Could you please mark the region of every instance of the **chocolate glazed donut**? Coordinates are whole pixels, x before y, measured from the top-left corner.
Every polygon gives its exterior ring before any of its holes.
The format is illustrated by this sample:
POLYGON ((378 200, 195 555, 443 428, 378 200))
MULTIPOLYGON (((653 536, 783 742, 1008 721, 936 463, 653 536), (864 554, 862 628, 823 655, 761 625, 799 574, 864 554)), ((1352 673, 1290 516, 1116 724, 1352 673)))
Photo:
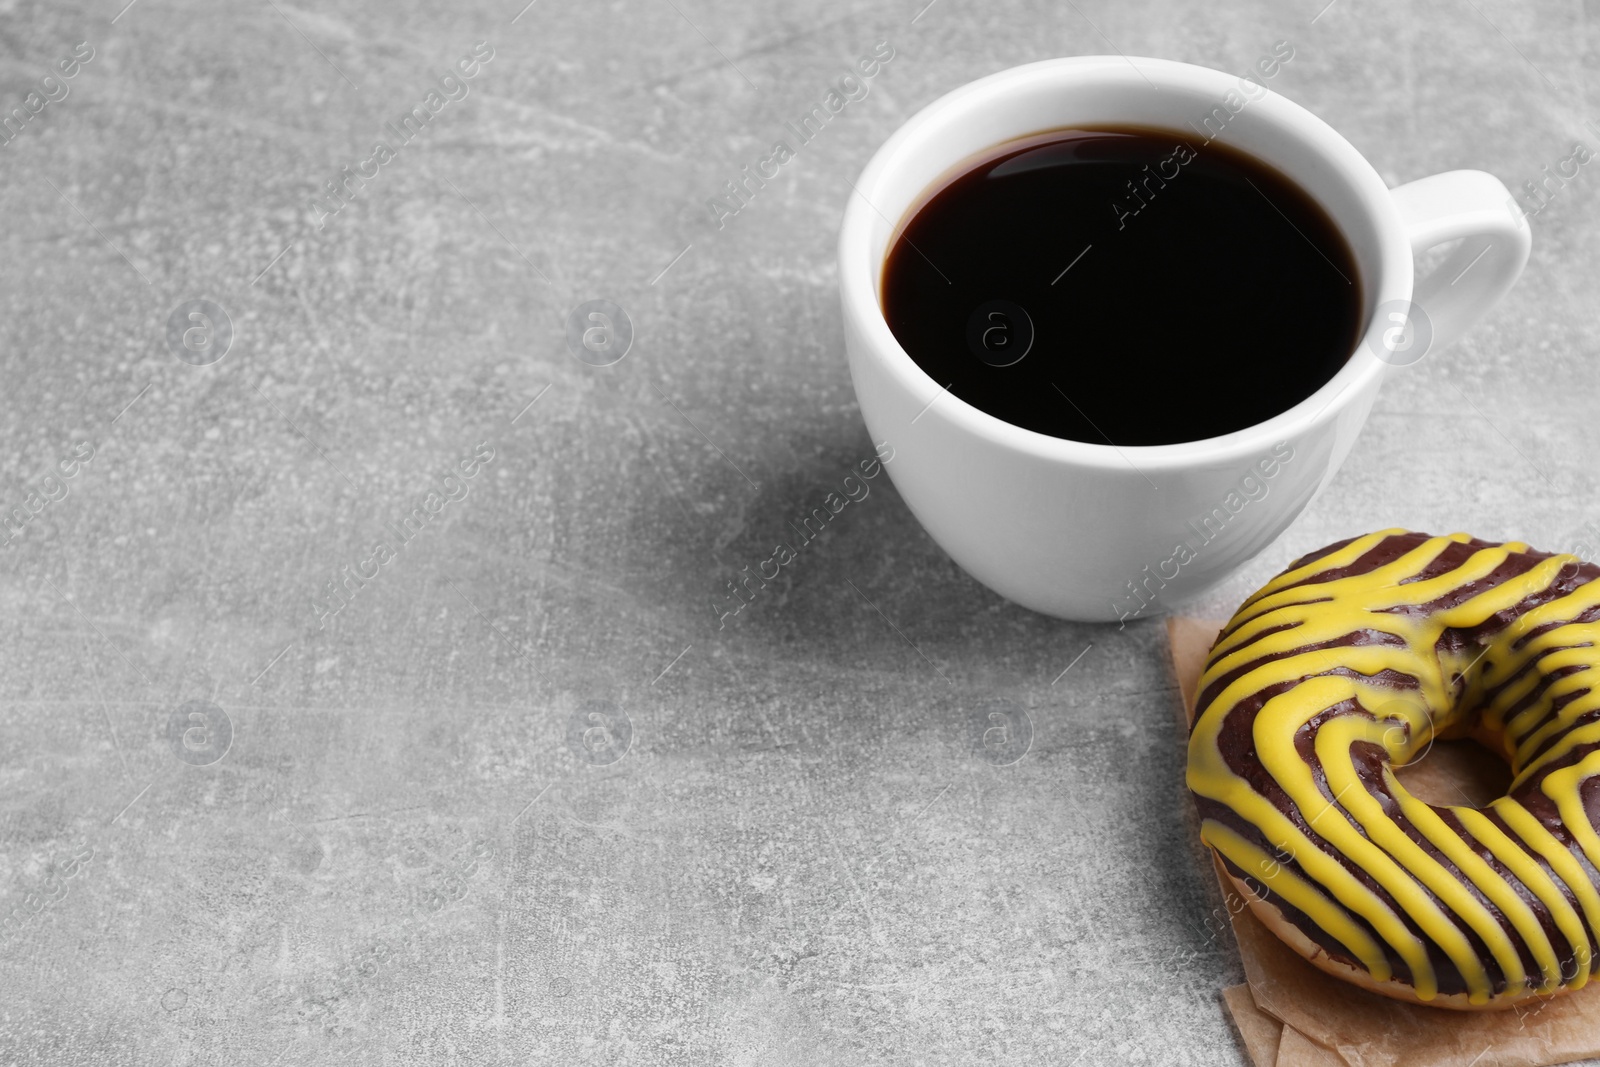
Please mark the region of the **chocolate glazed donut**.
POLYGON ((1389 997, 1460 1009, 1497 1008, 1582 987, 1595 969, 1600 921, 1600 685, 1600 568, 1570 555, 1532 551, 1526 545, 1390 530, 1348 540, 1301 558, 1246 601, 1218 637, 1203 673, 1189 747, 1187 780, 1200 814, 1202 835, 1260 920, 1322 970, 1389 997), (1392 771, 1426 751, 1435 738, 1472 737, 1505 757, 1515 778, 1506 795, 1483 807, 1431 805, 1411 796, 1392 771))

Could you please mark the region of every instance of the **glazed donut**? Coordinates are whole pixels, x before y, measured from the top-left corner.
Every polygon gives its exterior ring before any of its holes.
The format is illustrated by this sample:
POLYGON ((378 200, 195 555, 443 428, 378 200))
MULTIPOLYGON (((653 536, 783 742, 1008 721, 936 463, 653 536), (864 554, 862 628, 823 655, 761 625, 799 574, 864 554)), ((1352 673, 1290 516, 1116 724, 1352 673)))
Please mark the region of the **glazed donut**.
POLYGON ((1216 639, 1201 678, 1188 751, 1187 783, 1198 805, 1202 837, 1259 919, 1318 968, 1388 997, 1458 1009, 1497 1008, 1582 987, 1596 968, 1600 921, 1600 695, 1600 566, 1523 545, 1389 529, 1338 543, 1299 559, 1246 601, 1216 639), (1435 738, 1472 737, 1506 758, 1514 777, 1507 794, 1482 807, 1428 805, 1407 792, 1392 770, 1426 752, 1435 738))

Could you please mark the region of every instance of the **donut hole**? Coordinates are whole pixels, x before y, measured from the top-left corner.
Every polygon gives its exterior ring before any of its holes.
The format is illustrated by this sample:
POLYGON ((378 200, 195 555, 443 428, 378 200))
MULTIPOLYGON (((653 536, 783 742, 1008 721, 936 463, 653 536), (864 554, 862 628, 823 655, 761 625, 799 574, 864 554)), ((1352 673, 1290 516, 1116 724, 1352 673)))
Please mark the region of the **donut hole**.
POLYGON ((1395 776, 1412 795, 1430 805, 1483 807, 1508 793, 1513 777, 1510 768, 1502 756, 1475 740, 1468 738, 1446 740, 1435 738, 1429 749, 1418 759, 1392 769, 1395 776))
POLYGON ((1462 715, 1460 706, 1441 710, 1427 708, 1413 692, 1381 703, 1374 714, 1389 725, 1382 738, 1389 751, 1388 769, 1411 796, 1434 807, 1457 806, 1483 808, 1508 794, 1515 777, 1503 735, 1489 728, 1478 712, 1462 715))

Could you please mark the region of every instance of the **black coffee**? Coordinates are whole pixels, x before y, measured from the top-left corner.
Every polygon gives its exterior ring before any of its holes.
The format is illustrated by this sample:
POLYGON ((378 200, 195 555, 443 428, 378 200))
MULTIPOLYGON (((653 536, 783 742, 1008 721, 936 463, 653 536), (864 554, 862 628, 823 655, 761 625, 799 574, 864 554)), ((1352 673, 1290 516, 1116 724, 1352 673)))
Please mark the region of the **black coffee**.
POLYGON ((901 345, 934 380, 962 399, 1010 423, 1065 439, 1121 445, 1155 445, 1204 439, 1244 428, 1283 412, 1324 385, 1349 358, 1361 334, 1361 293, 1352 251, 1327 214, 1309 195, 1269 165, 1216 142, 1203 143, 1191 133, 1122 127, 1053 131, 997 146, 931 194, 895 242, 884 264, 884 316, 901 345))

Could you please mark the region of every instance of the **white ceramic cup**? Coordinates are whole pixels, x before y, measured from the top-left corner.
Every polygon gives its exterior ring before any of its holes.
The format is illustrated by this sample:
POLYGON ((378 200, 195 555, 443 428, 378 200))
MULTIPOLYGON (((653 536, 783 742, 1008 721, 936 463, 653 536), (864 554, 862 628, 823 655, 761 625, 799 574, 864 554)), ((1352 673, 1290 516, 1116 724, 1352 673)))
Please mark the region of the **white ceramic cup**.
MULTIPOLYGON (((957 563, 992 590, 1028 608, 1072 620, 1117 621, 1155 614, 1216 584, 1272 542, 1330 480, 1354 444, 1385 374, 1453 341, 1511 288, 1530 253, 1530 229, 1502 182, 1483 171, 1449 171, 1390 190, 1357 150, 1317 116, 1259 84, 1210 69, 1159 59, 1091 55, 1016 67, 963 86, 932 103, 901 127, 873 157, 852 190, 839 237, 839 272, 846 344, 854 386, 869 432, 895 450, 886 470, 918 520, 957 563), (1110 124, 1149 126, 1204 132, 1277 168, 1315 197, 1342 231, 1358 261, 1366 326, 1362 342, 1339 372, 1312 396, 1277 416, 1235 433, 1180 444, 1122 447, 1061 439, 1012 425, 949 394, 911 359, 888 328, 880 304, 881 267, 906 214, 966 160, 1003 142, 1050 129, 1110 124), (1413 287, 1413 255, 1456 238, 1462 242, 1434 272, 1413 287)), ((1241 323, 1241 344, 1268 345, 1293 358, 1295 338, 1249 338, 1241 323)))

